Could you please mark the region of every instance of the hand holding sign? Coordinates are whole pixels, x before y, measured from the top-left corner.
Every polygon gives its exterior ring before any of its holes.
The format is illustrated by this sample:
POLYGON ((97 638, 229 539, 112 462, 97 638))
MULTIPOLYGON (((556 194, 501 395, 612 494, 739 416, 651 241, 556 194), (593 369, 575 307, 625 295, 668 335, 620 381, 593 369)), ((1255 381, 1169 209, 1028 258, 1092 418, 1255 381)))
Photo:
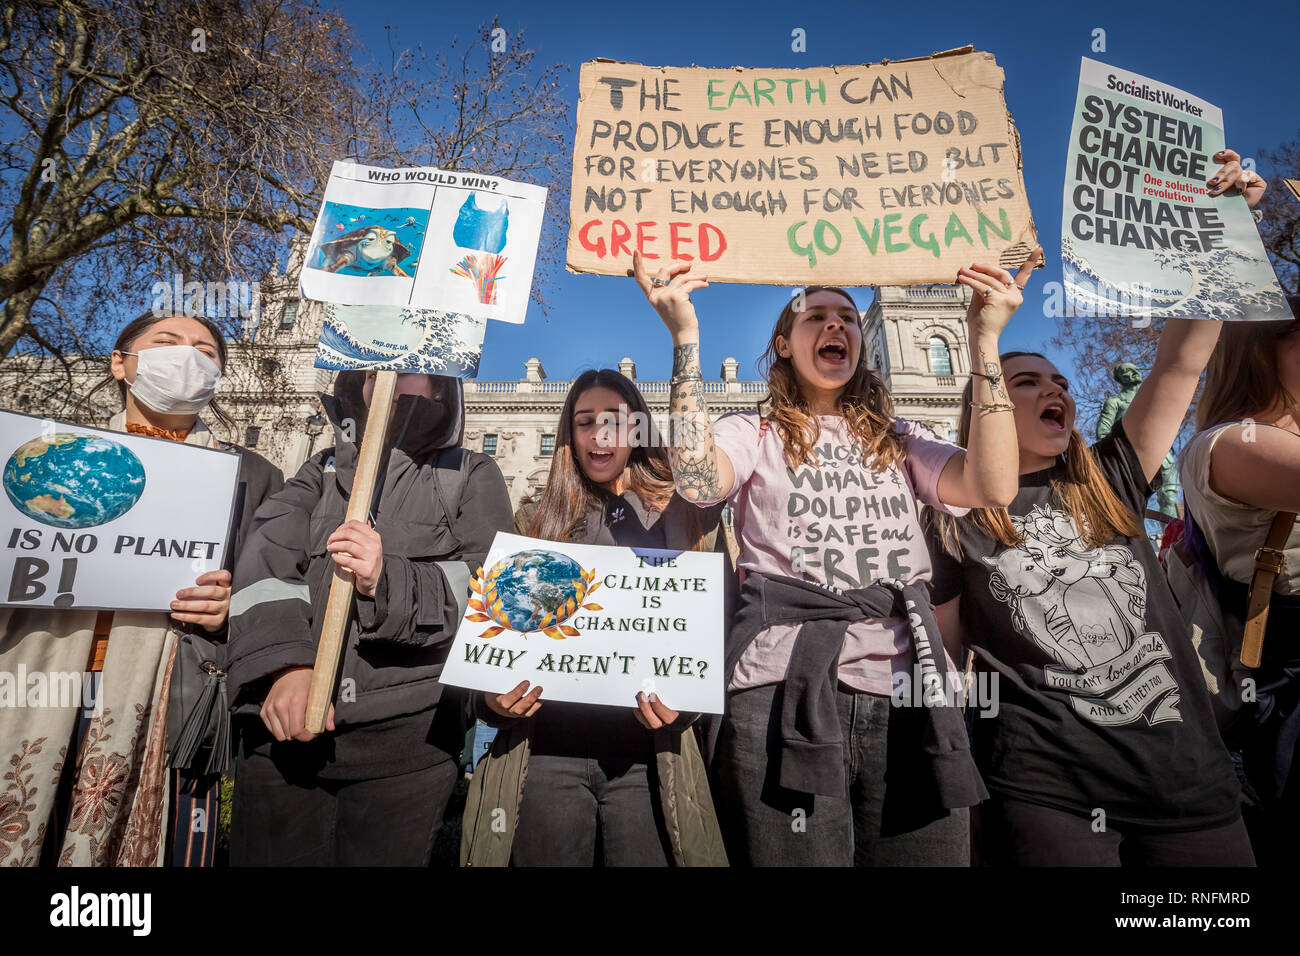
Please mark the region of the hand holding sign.
POLYGON ((637 697, 638 708, 634 710, 635 717, 642 726, 650 730, 656 730, 673 724, 680 716, 678 712, 670 709, 664 705, 654 693, 638 692, 637 697))
POLYGON ((690 263, 678 263, 660 268, 653 279, 647 273, 643 259, 638 251, 633 256, 633 272, 635 280, 672 335, 675 342, 684 334, 691 335, 698 333, 698 320, 690 295, 693 291, 708 287, 707 277, 691 277, 687 275, 691 267, 690 263))
POLYGON ((531 717, 543 705, 540 699, 543 688, 539 685, 528 692, 529 682, 524 680, 507 693, 498 695, 488 692, 484 692, 484 699, 487 707, 497 715, 508 718, 531 717))
POLYGON ((176 594, 176 600, 171 602, 172 618, 178 621, 200 625, 209 632, 216 632, 225 624, 229 609, 231 589, 231 572, 223 569, 201 574, 195 581, 195 587, 181 589, 176 594))
POLYGON ((1246 199, 1248 206, 1252 208, 1260 201, 1267 187, 1267 182, 1264 178, 1244 169, 1240 162, 1241 156, 1235 151, 1228 148, 1214 154, 1212 160, 1224 164, 1208 182, 1210 195, 1221 195, 1229 188, 1236 187, 1246 199))
POLYGON ((974 264, 959 270, 957 282, 972 288, 972 300, 968 308, 967 322, 972 326, 972 333, 999 335, 1023 301, 1023 292, 1043 252, 1039 246, 1024 262, 1014 277, 1006 270, 996 266, 974 264))

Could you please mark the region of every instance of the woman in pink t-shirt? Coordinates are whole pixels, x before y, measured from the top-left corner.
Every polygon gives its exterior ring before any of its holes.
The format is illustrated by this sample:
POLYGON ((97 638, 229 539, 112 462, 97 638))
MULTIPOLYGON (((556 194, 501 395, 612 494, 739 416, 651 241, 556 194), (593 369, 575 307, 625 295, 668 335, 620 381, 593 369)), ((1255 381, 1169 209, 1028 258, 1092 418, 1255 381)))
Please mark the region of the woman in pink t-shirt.
POLYGON ((761 865, 965 865, 968 861, 967 808, 985 795, 967 751, 964 727, 952 702, 951 664, 944 657, 925 589, 930 567, 917 517, 917 501, 956 512, 1006 503, 1016 492, 1015 428, 1000 375, 998 337, 1018 305, 1039 250, 1013 275, 999 267, 972 265, 956 277, 973 292, 967 319, 977 425, 966 452, 893 415, 889 393, 865 359, 858 307, 843 289, 815 286, 801 291, 779 315, 764 359, 770 392, 756 411, 709 421, 699 362, 699 326, 689 294, 709 284, 683 263, 661 268, 653 278, 635 255, 635 279, 674 338, 670 457, 679 494, 701 506, 731 498, 736 510, 745 583, 742 606, 727 648, 728 710, 715 754, 719 814, 733 863, 761 865))

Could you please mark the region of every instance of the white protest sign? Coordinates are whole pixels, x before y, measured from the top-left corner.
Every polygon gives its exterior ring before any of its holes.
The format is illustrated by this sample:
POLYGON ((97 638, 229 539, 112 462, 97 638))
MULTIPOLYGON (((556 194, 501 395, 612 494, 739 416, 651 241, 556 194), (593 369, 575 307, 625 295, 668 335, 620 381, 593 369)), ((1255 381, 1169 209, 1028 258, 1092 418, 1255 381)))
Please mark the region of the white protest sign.
POLYGON ((510 690, 523 680, 543 687, 542 699, 633 707, 638 691, 653 692, 672 710, 723 713, 723 563, 720 553, 680 552, 559 543, 499 532, 472 587, 471 600, 440 679, 448 684, 497 693, 510 690))
POLYGON ((1070 314, 1112 316, 1144 320, 1159 317, 1271 321, 1289 319, 1291 315, 1246 202, 1240 194, 1208 195, 1207 181, 1218 168, 1212 157, 1226 147, 1221 109, 1168 84, 1083 57, 1067 159, 1062 222, 1063 279, 1070 314))
POLYGON ((547 192, 546 188, 475 173, 422 168, 389 169, 335 161, 299 281, 304 297, 353 306, 405 306, 522 323, 526 314, 547 192))
POLYGON ((178 590, 192 585, 199 574, 223 568, 240 459, 234 454, 166 440, 61 423, 9 412, 0 412, 0 447, 4 492, 0 515, 0 605, 167 611, 178 590))

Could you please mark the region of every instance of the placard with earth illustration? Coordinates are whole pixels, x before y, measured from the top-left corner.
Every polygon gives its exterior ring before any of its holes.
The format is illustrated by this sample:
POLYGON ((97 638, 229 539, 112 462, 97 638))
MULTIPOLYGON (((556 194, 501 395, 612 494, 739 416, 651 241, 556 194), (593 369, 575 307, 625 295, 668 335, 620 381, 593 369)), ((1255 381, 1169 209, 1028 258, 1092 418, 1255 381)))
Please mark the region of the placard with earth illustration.
POLYGON ((481 569, 472 576, 470 600, 440 680, 448 684, 497 693, 507 692, 524 680, 543 688, 541 699, 634 707, 638 691, 652 692, 674 710, 719 714, 723 712, 723 563, 721 554, 568 544, 498 533, 481 569))
POLYGON ((9 412, 0 412, 0 457, 4 495, 0 510, 0 605, 125 610, 168 610, 178 590, 191 586, 200 574, 223 567, 239 465, 236 454, 170 441, 57 422, 9 412))

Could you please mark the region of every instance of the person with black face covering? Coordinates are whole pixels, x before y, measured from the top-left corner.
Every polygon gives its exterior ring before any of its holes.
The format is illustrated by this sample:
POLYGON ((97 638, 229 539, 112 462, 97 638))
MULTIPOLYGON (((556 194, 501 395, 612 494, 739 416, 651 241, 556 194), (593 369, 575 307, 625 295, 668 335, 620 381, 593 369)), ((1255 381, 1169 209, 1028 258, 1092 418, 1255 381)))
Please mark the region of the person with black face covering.
POLYGON ((231 865, 427 865, 457 776, 457 758, 466 732, 465 697, 438 680, 467 600, 470 573, 482 563, 497 530, 512 528, 511 508, 504 479, 491 457, 459 448, 465 419, 458 379, 402 373, 369 522, 344 521, 376 373, 343 372, 323 404, 336 430, 336 446, 313 456, 287 485, 260 508, 236 568, 230 610, 229 680, 238 737, 231 839, 231 865), (306 703, 331 581, 335 573, 353 575, 356 596, 340 666, 340 678, 322 735, 306 730, 306 703))

